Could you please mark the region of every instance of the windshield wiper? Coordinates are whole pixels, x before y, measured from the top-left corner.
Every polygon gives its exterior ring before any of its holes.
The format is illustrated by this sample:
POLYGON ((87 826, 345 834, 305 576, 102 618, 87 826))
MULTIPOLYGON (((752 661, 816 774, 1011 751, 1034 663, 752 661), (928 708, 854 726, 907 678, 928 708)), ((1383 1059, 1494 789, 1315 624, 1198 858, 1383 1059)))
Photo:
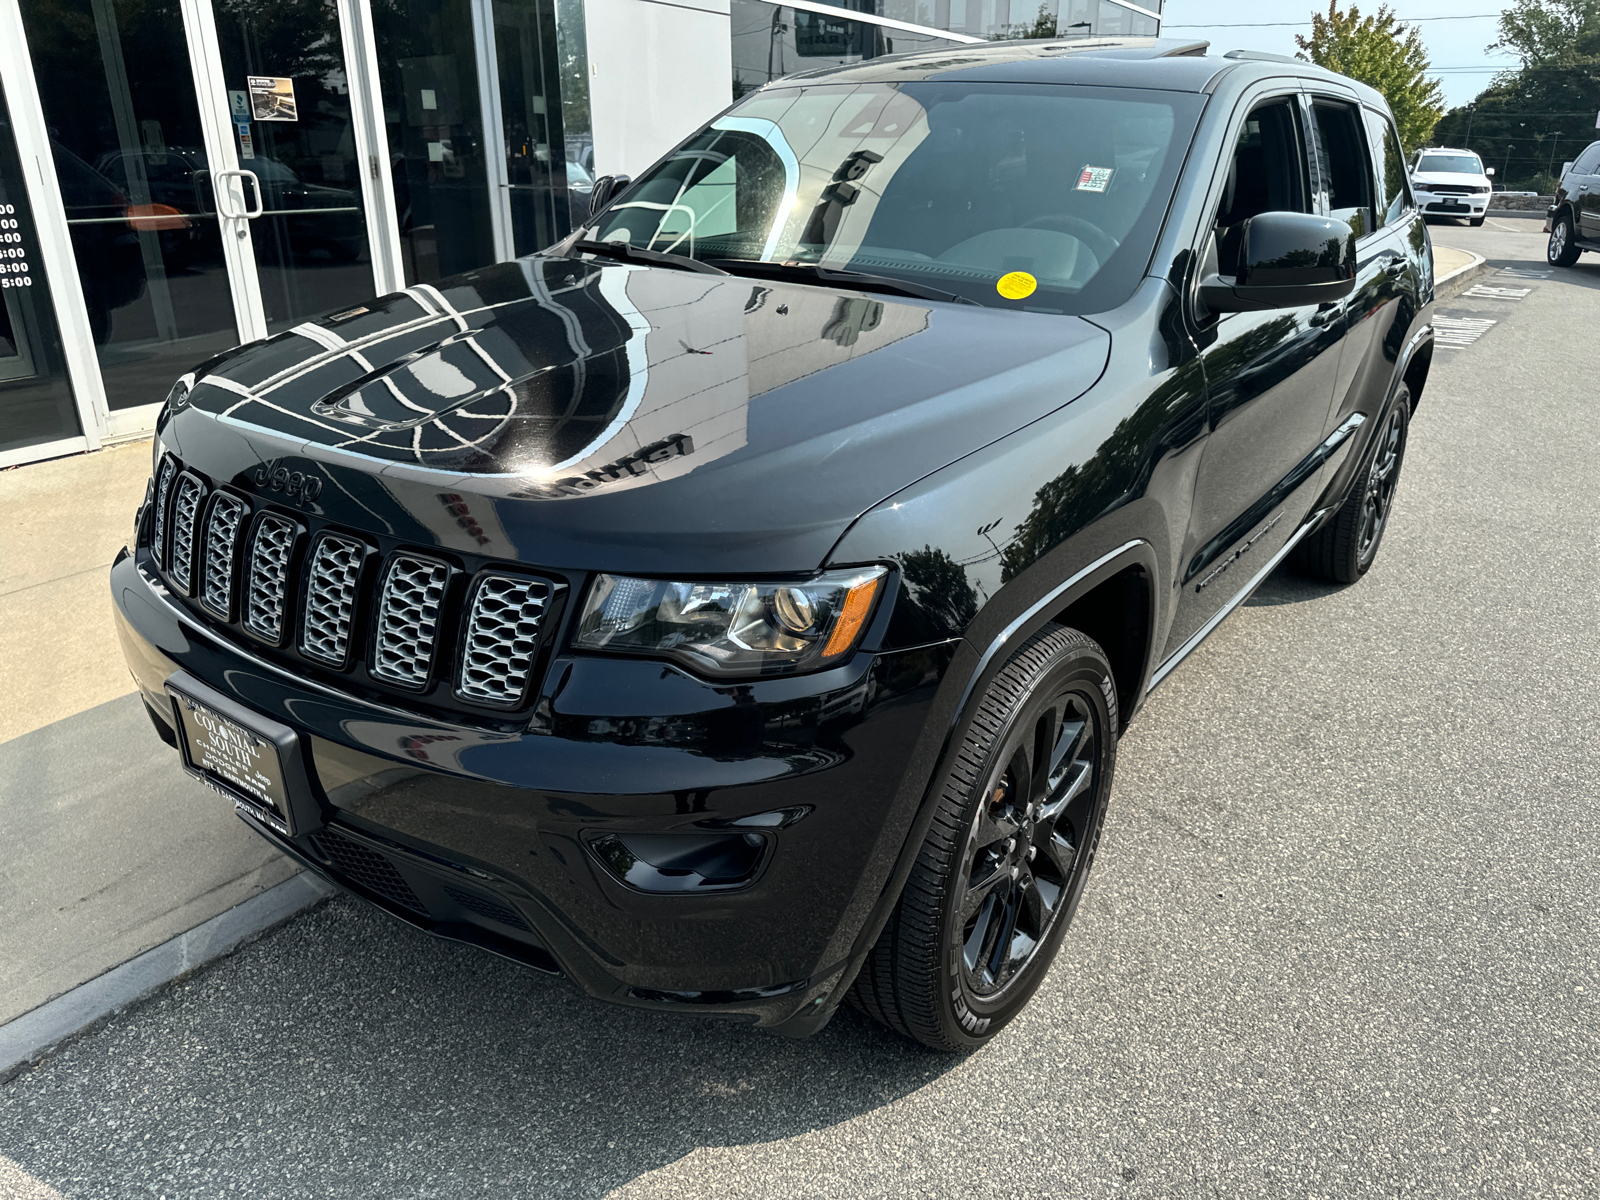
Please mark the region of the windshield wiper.
POLYGON ((708 274, 725 275, 730 273, 706 262, 688 256, 652 250, 620 242, 603 242, 581 239, 571 244, 571 250, 611 256, 630 261, 675 267, 708 274))
POLYGON ((898 278, 861 272, 824 267, 820 264, 791 261, 771 261, 719 258, 714 261, 728 265, 734 274, 763 274, 785 276, 802 276, 813 282, 851 286, 864 290, 885 291, 923 299, 968 304, 978 303, 964 296, 898 278))

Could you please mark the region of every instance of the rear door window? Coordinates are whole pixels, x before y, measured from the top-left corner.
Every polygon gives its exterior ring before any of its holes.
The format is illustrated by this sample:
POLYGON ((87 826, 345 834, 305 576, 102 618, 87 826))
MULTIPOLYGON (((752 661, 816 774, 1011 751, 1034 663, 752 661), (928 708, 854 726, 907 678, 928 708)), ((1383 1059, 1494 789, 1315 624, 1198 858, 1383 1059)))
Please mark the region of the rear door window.
POLYGON ((1328 216, 1348 222, 1359 238, 1376 228, 1370 160, 1360 122, 1353 107, 1342 103, 1319 100, 1313 104, 1314 121, 1313 156, 1317 166, 1318 190, 1328 216))
POLYGON ((1401 153, 1398 137, 1391 122, 1381 114, 1367 109, 1365 113, 1368 130, 1378 166, 1376 208, 1380 214, 1379 225, 1389 225, 1400 219, 1412 206, 1404 160, 1401 153))

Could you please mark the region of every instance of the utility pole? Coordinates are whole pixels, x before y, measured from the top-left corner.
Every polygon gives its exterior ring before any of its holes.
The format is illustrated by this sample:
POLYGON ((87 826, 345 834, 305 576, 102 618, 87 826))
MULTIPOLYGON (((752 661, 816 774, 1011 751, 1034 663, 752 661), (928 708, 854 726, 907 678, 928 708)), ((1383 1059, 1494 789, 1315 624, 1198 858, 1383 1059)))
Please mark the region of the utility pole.
POLYGON ((1475 117, 1475 105, 1469 107, 1469 121, 1466 133, 1464 149, 1470 149, 1470 137, 1473 121, 1475 117))
POLYGON ((1506 175, 1511 152, 1514 148, 1514 145, 1508 144, 1504 161, 1503 162, 1501 175, 1502 179, 1502 190, 1506 190, 1509 186, 1506 182, 1506 175))

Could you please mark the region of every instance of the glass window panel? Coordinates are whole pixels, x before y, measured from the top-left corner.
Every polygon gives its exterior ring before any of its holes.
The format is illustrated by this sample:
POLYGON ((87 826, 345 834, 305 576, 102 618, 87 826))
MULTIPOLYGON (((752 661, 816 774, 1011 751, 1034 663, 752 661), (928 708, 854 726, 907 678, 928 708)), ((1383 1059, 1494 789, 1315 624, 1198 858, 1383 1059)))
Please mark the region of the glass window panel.
POLYGON ((138 0, 20 0, 36 77, 51 135, 53 155, 109 405, 114 409, 160 402, 177 374, 237 342, 233 302, 225 269, 183 28, 177 5, 147 5, 138 0))
POLYGON ((12 450, 80 435, 81 429, 66 374, 61 344, 26 191, 23 171, 4 93, 0 89, 0 450, 12 450))
MULTIPOLYGON (((563 107, 558 96, 561 78, 555 7, 550 0, 494 0, 493 13, 514 254, 521 255, 544 249, 572 230, 572 208, 567 192, 569 176, 581 185, 589 178, 581 166, 569 171, 563 107)), ((588 191, 584 189, 583 210, 586 216, 588 191)))
POLYGON ((275 333, 311 317, 338 310, 372 296, 373 284, 360 169, 355 147, 351 100, 334 0, 289 5, 270 0, 218 0, 215 16, 225 82, 237 105, 247 106, 251 119, 233 123, 239 165, 260 179, 263 215, 249 223, 269 332, 275 333))
POLYGON ((757 0, 731 0, 730 17, 733 66, 733 94, 736 99, 772 80, 796 72, 855 62, 890 54, 951 47, 960 43, 811 12, 767 4, 757 0))
POLYGON ((483 118, 473 37, 474 24, 468 0, 372 0, 372 14, 406 281, 424 283, 495 261, 490 215, 483 118))

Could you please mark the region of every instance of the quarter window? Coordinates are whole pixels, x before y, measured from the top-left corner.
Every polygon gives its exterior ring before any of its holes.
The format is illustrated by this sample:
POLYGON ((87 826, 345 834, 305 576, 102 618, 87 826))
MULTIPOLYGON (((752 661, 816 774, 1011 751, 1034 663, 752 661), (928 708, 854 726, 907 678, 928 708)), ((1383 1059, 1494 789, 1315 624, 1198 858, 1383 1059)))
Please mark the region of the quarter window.
POLYGON ((1329 217, 1347 221, 1359 237, 1375 229, 1371 174, 1365 143, 1354 109, 1348 105, 1318 101, 1314 104, 1315 132, 1312 143, 1318 167, 1319 191, 1329 217))

